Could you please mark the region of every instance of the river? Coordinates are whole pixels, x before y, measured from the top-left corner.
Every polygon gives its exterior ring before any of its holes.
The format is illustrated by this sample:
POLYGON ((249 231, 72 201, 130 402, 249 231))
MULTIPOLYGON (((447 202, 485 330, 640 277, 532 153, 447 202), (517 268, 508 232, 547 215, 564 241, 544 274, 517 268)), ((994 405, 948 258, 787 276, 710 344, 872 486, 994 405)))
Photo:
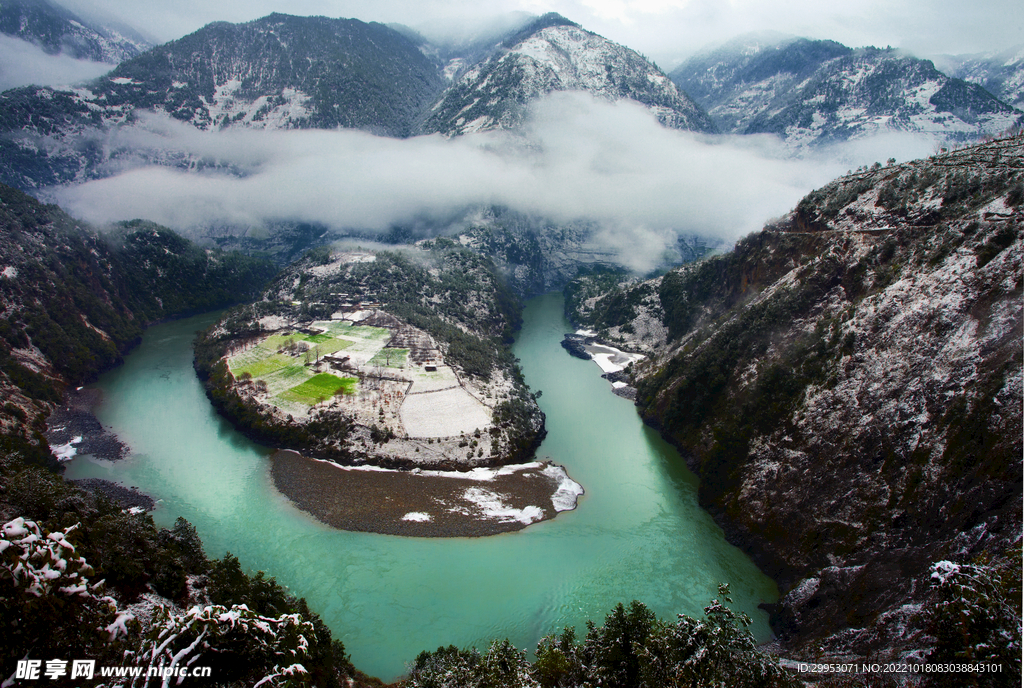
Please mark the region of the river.
POLYGON ((216 316, 206 315, 151 327, 121 367, 102 376, 97 385, 104 399, 96 414, 133 449, 130 458, 114 464, 77 456, 68 466, 67 478, 99 477, 134 486, 160 500, 152 517, 165 528, 182 515, 196 526, 210 557, 230 551, 251 571, 264 570, 307 601, 341 639, 357 668, 388 681, 400 675, 420 651, 450 644, 485 648, 491 639, 508 638, 520 648, 534 649, 539 638, 572 623, 583 636, 587 618, 600 624, 616 602, 642 601, 665 620, 679 613, 699 616, 721 581, 730 583, 736 605, 754 619, 753 631, 759 639, 768 639, 767 617, 756 605, 777 599, 777 588, 745 555, 724 541, 723 533, 697 504, 697 480, 674 450, 641 422, 630 401, 614 396, 596 364, 571 357, 558 345, 567 328, 559 294, 528 300, 514 351, 532 388, 543 392, 539 402, 547 417, 548 434, 537 455, 561 465, 587 490, 576 510, 518 532, 485 538, 422 539, 336 531, 309 518, 275 490, 269 477, 268 449, 245 439, 212 410, 193 371, 191 345, 194 332, 211 324, 216 316))

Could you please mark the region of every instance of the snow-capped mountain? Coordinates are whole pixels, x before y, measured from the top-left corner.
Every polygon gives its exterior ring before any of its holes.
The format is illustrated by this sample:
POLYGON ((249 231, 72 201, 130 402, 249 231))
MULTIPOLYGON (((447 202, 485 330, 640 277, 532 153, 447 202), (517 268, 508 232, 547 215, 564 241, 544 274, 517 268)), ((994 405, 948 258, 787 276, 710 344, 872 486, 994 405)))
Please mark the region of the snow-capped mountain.
POLYGON ((891 49, 865 48, 854 50, 830 41, 815 41, 797 38, 774 43, 749 40, 735 42, 715 51, 694 57, 672 72, 674 81, 704 106, 723 130, 744 134, 775 133, 794 146, 827 144, 887 131, 927 133, 944 140, 969 141, 982 135, 1002 133, 1017 124, 1024 113, 999 100, 981 86, 941 74, 930 61, 915 58, 891 49))
POLYGON ((412 133, 412 123, 418 113, 436 96, 442 86, 435 67, 409 39, 384 25, 356 20, 274 14, 245 24, 215 23, 183 38, 164 45, 119 66, 92 89, 104 103, 163 111, 203 129, 241 124, 252 128, 361 128, 388 135, 403 136, 412 133))
POLYGON ((943 72, 972 83, 980 85, 1003 101, 1019 109, 1024 109, 1024 45, 1012 49, 995 53, 953 56, 944 56, 935 58, 935 63, 943 72))
POLYGON ((443 83, 437 67, 405 36, 383 25, 355 20, 273 15, 244 24, 216 23, 126 61, 106 75, 72 91, 30 87, 9 90, 0 95, 0 181, 27 190, 115 174, 141 156, 143 162, 177 165, 199 165, 197 160, 168 159, 161 151, 141 151, 110 143, 112 133, 146 119, 146 113, 168 116, 203 129, 241 127, 265 129, 353 127, 391 136, 412 135, 415 121, 440 93, 443 83))
POLYGON ((116 64, 140 54, 151 46, 141 38, 127 36, 123 32, 109 26, 103 26, 84 20, 61 6, 44 0, 7 0, 0 5, 0 33, 23 39, 40 47, 49 54, 65 54, 74 58, 116 64))
POLYGON ((191 166, 207 164, 196 159, 177 159, 164 152, 133 149, 111 139, 117 131, 156 116, 170 117, 208 131, 240 126, 257 129, 356 128, 391 137, 440 132, 449 135, 518 125, 532 100, 554 91, 583 91, 608 100, 630 99, 648 107, 666 126, 712 132, 712 121, 663 73, 637 53, 587 31, 558 15, 548 15, 508 33, 498 45, 487 50, 478 42, 441 60, 439 51, 413 32, 356 20, 274 14, 245 24, 216 23, 124 62, 106 75, 72 91, 27 87, 0 93, 0 182, 27 190, 109 176, 139 162, 191 166))
POLYGON ((636 52, 603 38, 556 14, 548 14, 507 38, 485 59, 470 66, 457 59, 448 67, 454 78, 452 85, 432 108, 423 126, 424 131, 455 135, 500 128, 512 129, 523 121, 528 103, 541 96, 557 91, 582 91, 610 101, 631 100, 642 103, 668 127, 709 132, 715 129, 706 114, 671 82, 664 73, 636 52))
POLYGON ((755 34, 735 39, 718 48, 700 53, 673 70, 670 75, 676 84, 706 109, 722 131, 743 132, 753 118, 780 100, 784 100, 802 82, 809 78, 824 64, 838 57, 849 55, 853 50, 835 42, 786 37, 775 34, 755 34))

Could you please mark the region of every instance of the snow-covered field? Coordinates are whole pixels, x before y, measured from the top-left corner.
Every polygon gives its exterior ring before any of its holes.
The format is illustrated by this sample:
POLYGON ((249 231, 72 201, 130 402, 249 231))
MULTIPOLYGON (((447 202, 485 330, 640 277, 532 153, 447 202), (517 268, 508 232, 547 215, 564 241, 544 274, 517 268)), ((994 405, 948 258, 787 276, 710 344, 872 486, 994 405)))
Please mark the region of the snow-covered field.
POLYGON ((489 426, 491 419, 491 410, 472 396, 463 387, 455 387, 439 391, 407 395, 400 411, 400 417, 407 433, 411 437, 452 437, 464 432, 468 434, 489 426))

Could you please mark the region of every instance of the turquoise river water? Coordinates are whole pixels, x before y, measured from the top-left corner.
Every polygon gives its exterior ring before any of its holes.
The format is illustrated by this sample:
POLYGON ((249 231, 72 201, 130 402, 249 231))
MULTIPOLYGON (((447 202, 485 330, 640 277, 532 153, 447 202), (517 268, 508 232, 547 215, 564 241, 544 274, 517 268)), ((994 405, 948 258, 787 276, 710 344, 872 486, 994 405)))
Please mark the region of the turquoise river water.
POLYGON ((269 476, 269 449, 246 440, 212 410, 191 367, 193 333, 211 324, 216 316, 206 315, 153 327, 121 366, 99 379, 105 400, 96 414, 132 448, 130 459, 114 464, 77 456, 68 467, 67 478, 100 477, 135 486, 160 500, 153 519, 165 527, 182 515, 195 525, 211 557, 231 551, 249 571, 263 570, 310 603, 344 643, 358 669, 388 680, 399 676, 420 651, 450 644, 485 648, 491 639, 508 638, 520 648, 534 649, 539 638, 573 623, 582 635, 587 618, 600 624, 616 602, 642 601, 665 620, 681 612, 697 617, 723 581, 730 583, 737 607, 754 618, 753 632, 762 640, 769 636, 766 616, 756 605, 777 599, 777 588, 744 554, 724 541, 723 533, 697 504, 697 482, 676 452, 641 422, 631 403, 613 395, 595 363, 570 357, 558 344, 569 327, 562 316, 562 298, 552 294, 527 301, 524 326, 514 347, 530 387, 539 390, 549 432, 537 455, 561 465, 587 490, 575 510, 515 533, 484 538, 422 539, 336 531, 309 518, 275 490, 269 476))

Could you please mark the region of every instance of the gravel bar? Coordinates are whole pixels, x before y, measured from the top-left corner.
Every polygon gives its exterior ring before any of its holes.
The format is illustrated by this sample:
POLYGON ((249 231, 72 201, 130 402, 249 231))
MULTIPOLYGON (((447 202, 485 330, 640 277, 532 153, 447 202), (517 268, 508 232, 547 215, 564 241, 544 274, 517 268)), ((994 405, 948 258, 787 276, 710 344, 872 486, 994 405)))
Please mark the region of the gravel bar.
POLYGON ((531 523, 552 518, 557 514, 551 499, 560 486, 559 478, 552 476, 548 464, 528 464, 522 467, 511 466, 492 471, 491 480, 478 479, 481 473, 394 471, 351 468, 309 458, 291 450, 281 450, 271 456, 271 471, 275 486, 297 506, 323 523, 344 530, 418 537, 479 537, 520 530, 531 523))
POLYGON ((79 487, 104 496, 113 501, 118 503, 124 508, 141 508, 147 511, 152 511, 155 507, 155 502, 153 498, 139 491, 133 487, 131 488, 106 480, 94 478, 69 481, 79 487))

